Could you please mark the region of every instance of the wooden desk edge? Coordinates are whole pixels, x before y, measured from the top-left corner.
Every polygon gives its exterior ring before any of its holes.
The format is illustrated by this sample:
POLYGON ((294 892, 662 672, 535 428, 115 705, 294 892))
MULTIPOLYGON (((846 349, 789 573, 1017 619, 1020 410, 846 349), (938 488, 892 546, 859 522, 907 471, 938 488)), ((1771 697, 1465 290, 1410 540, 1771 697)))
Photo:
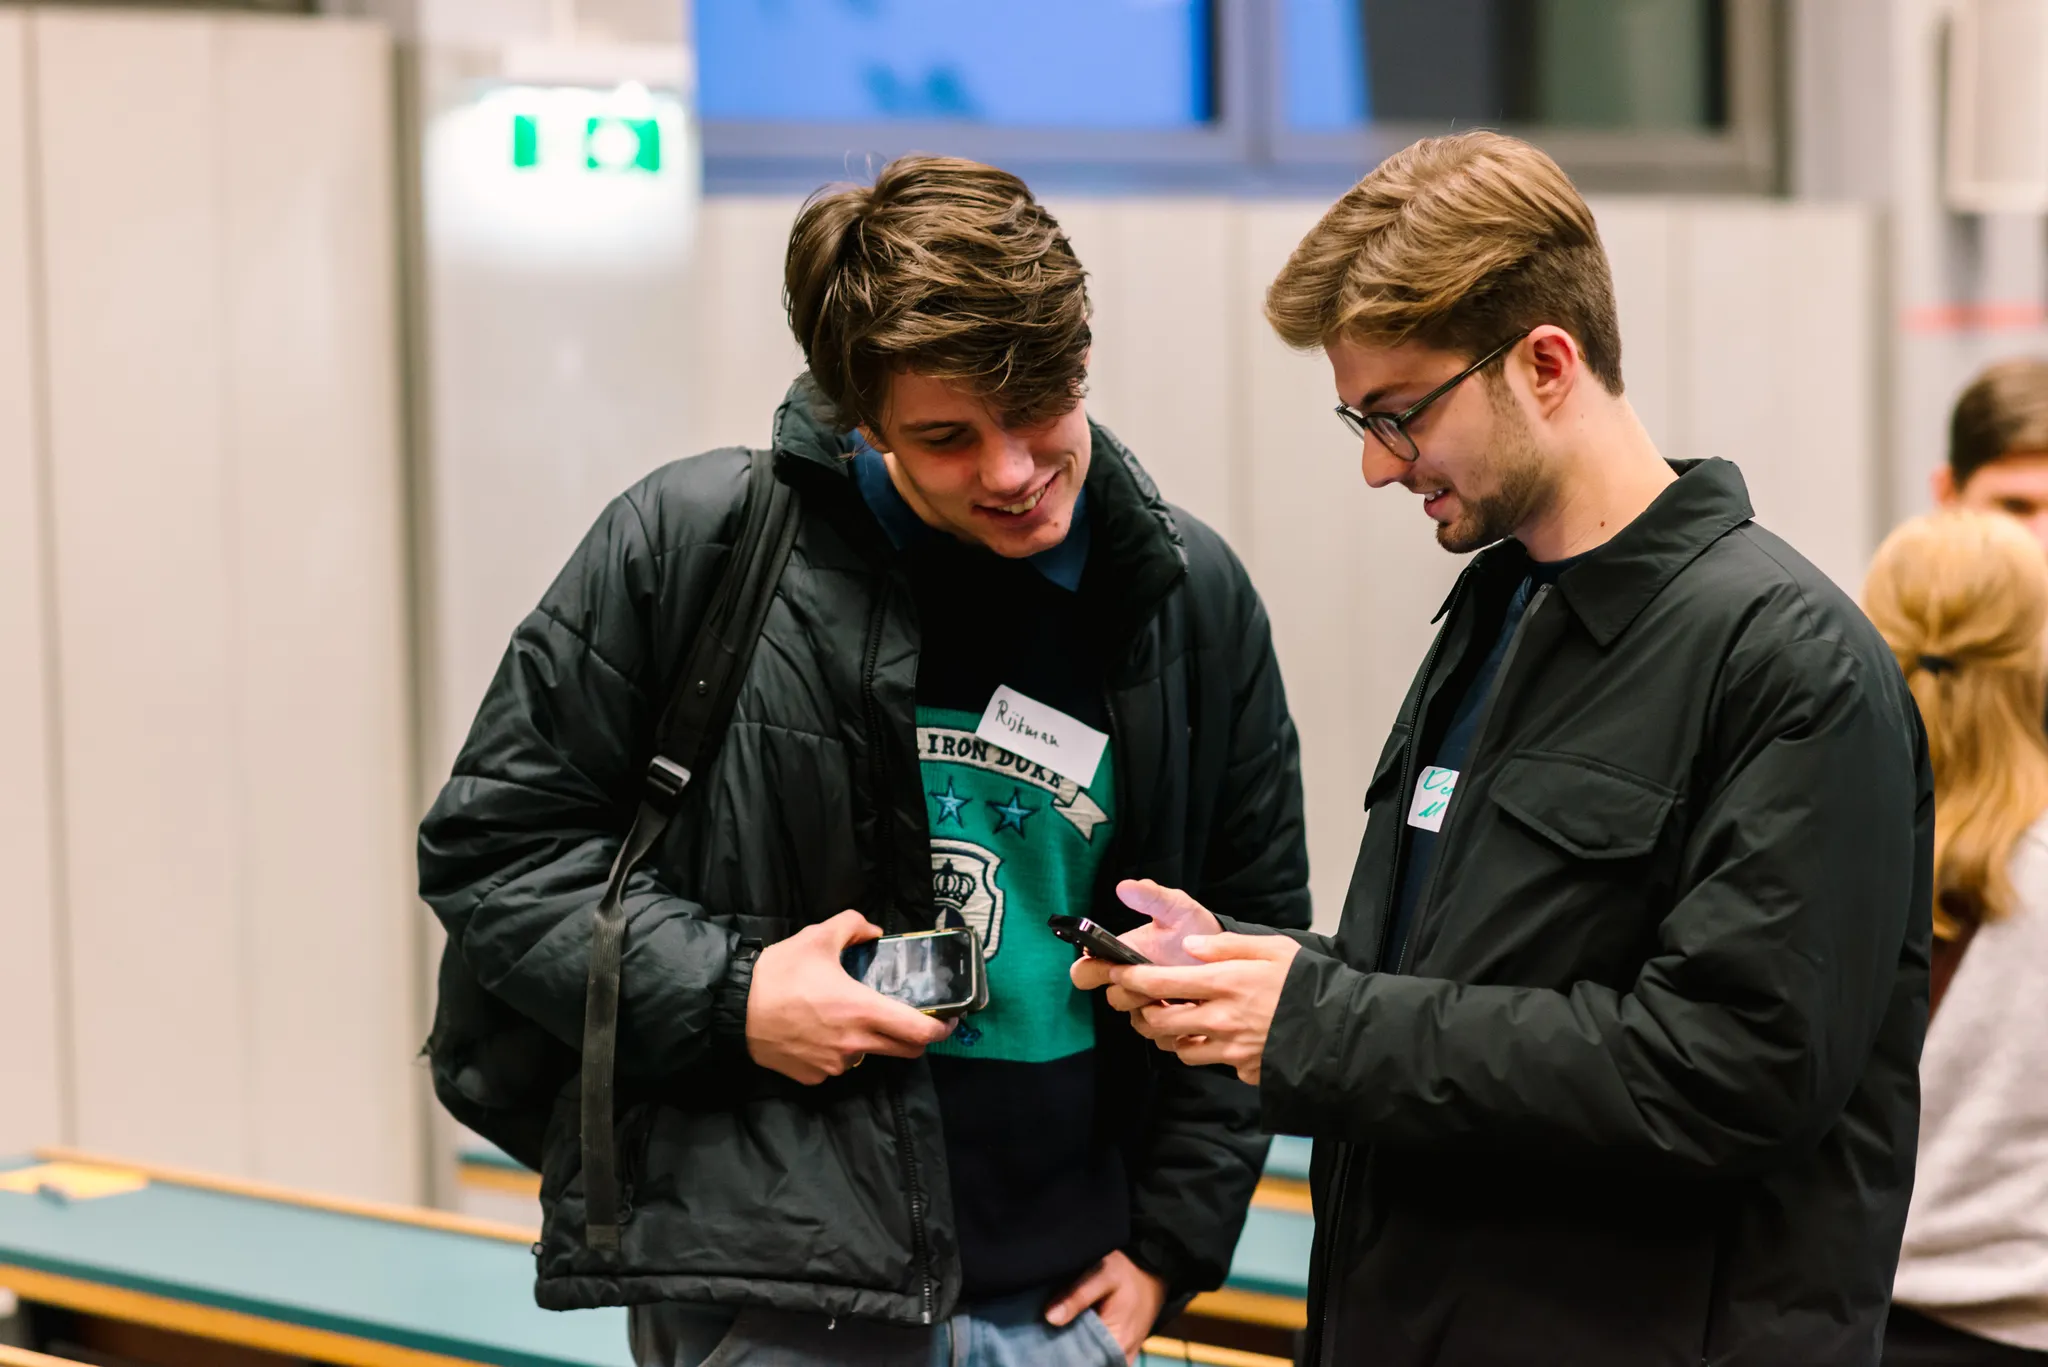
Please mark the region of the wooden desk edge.
POLYGON ((131 1171, 157 1182, 289 1205, 531 1246, 538 1237, 537 1229, 434 1210, 300 1191, 280 1185, 245 1179, 235 1179, 183 1169, 132 1162, 115 1157, 64 1148, 37 1149, 33 1157, 43 1162, 64 1162, 131 1171))
POLYGON ((0 1367, 80 1367, 75 1362, 0 1343, 0 1367))
POLYGON ((1142 1347, 1145 1354, 1165 1359, 1169 1363, 1186 1362, 1202 1367, 1293 1367, 1291 1360, 1252 1352, 1161 1337, 1154 1337, 1145 1341, 1142 1347))
POLYGON ((1313 1215, 1311 1189, 1307 1182, 1291 1178, 1267 1176, 1261 1179, 1255 1191, 1252 1204, 1261 1208, 1281 1210, 1313 1215))
MULTIPOLYGON (((474 1367, 473 1361, 223 1309, 10 1265, 0 1265, 0 1283, 25 1300, 228 1342, 347 1367, 474 1367)), ((43 1364, 18 1364, 14 1367, 39 1367, 43 1364)))
POLYGON ((1287 1329, 1303 1329, 1307 1323, 1307 1307, 1304 1299, 1226 1287, 1197 1295, 1187 1309, 1194 1314, 1287 1329))
POLYGON ((539 1196, 540 1176, 528 1170, 508 1168, 495 1164, 464 1161, 458 1164, 457 1171, 460 1184, 466 1188, 520 1196, 537 1200, 539 1196))

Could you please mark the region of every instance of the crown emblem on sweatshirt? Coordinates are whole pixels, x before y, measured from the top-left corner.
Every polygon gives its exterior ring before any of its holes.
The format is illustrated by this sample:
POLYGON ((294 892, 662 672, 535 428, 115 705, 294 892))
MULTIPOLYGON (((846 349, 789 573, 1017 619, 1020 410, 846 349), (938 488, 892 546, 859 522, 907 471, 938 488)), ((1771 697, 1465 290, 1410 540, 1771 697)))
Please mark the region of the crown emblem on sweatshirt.
POLYGON ((1003 856, 966 840, 932 839, 931 844, 934 907, 937 913, 936 928, 973 927, 981 939, 985 958, 992 958, 1000 946, 1005 896, 996 878, 1003 856))
POLYGON ((942 914, 949 919, 958 919, 979 888, 978 882, 972 875, 959 871, 951 859, 946 859, 934 873, 934 899, 942 914))

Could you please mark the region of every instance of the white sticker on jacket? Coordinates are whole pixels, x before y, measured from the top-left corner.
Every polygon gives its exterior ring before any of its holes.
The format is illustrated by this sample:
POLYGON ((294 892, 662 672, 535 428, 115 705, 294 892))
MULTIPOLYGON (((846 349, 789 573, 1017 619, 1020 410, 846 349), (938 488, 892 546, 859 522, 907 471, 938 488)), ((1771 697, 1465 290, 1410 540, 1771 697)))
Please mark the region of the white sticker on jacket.
POLYGON ((1109 737, 1104 733, 1052 707, 1029 698, 1006 685, 997 689, 975 731, 976 736, 1017 756, 1028 759, 1082 787, 1092 784, 1109 737))
POLYGON ((1458 771, 1428 765, 1420 773, 1407 820, 1409 825, 1432 832, 1439 832, 1459 777, 1458 771))

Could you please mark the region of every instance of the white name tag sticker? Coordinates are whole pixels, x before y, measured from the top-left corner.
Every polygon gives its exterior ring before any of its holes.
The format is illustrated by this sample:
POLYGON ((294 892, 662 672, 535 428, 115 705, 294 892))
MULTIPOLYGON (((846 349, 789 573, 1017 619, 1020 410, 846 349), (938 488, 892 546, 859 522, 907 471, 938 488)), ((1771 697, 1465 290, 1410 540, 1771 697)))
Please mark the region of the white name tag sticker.
POLYGON ((1008 686, 998 687, 976 729, 976 737, 1032 761, 1084 788, 1093 781, 1109 736, 1052 707, 1022 695, 1008 686))
POLYGON ((1457 771, 1428 765, 1419 776, 1407 820, 1408 825, 1432 832, 1440 831, 1459 776, 1457 771))

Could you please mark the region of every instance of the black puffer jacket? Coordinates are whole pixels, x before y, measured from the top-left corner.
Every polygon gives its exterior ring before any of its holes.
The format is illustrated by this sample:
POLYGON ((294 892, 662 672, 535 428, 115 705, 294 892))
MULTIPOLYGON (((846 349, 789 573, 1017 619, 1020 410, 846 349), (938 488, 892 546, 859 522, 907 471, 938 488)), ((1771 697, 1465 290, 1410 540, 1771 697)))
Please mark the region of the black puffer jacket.
POLYGON ((1480 716, 1399 965, 1382 962, 1411 793, 1473 660, 1491 647, 1528 560, 1510 541, 1469 566, 1370 783, 1368 825, 1339 936, 1297 957, 1275 1017, 1260 1084, 1269 1128, 1316 1137, 1317 1250, 1312 1279, 1314 1363, 1409 1367, 1869 1367, 1875 1364, 1911 1186, 1930 933, 1933 791, 1920 718, 1890 652, 1854 604, 1784 543, 1756 526, 1734 465, 1691 463, 1639 519, 1573 567, 1529 606, 1480 716))
MULTIPOLYGON (((724 744, 629 894, 619 1047, 621 1168, 630 1209, 617 1259, 584 1247, 573 1078, 560 1097, 545 1149, 538 1299, 552 1309, 668 1300, 799 1309, 921 1324, 950 1314, 960 1287, 943 1138, 927 1066, 883 1058, 812 1089, 752 1065, 744 1049, 745 1002, 758 947, 852 906, 892 933, 933 925, 929 834, 914 733, 919 634, 908 583, 799 385, 776 417, 777 471, 801 500, 800 529, 724 744)), ((487 988, 565 1042, 581 1038, 589 919, 630 814, 656 722, 727 555, 749 471, 744 451, 720 451, 667 465, 612 504, 511 644, 448 783, 420 830, 421 889, 487 988)), ((1306 926, 1309 913, 1297 746, 1262 607, 1241 566, 1213 531, 1166 506, 1127 450, 1098 427, 1087 485, 1094 538, 1079 597, 1113 664, 1104 683, 1121 811, 1093 916, 1122 928, 1134 922, 1109 894, 1115 878, 1138 876, 1188 887, 1212 906, 1267 925, 1306 926)), ((1226 1073, 1185 1069, 1149 1049, 1114 1017, 1098 1032, 1101 1087, 1132 1177, 1132 1257, 1183 1293, 1220 1283, 1264 1154, 1253 1093, 1226 1073)))

